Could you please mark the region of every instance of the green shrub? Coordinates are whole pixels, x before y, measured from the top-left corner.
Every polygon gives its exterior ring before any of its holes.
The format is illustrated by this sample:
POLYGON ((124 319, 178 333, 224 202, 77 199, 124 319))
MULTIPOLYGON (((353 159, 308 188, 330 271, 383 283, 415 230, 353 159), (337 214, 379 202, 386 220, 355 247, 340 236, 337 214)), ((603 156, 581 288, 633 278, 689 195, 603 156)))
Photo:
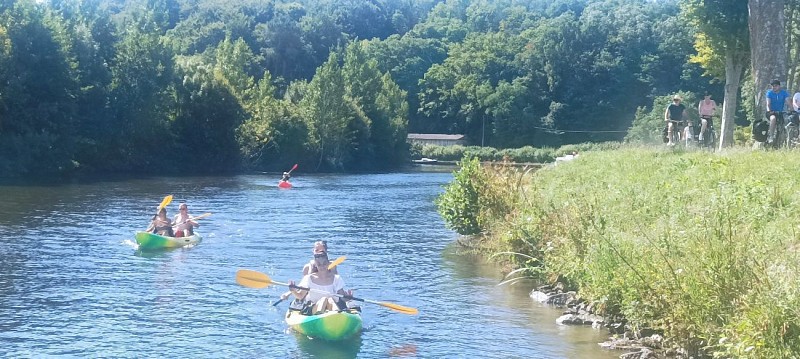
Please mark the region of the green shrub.
POLYGON ((512 212, 517 194, 516 191, 519 181, 515 181, 510 174, 516 171, 506 166, 499 166, 490 170, 483 167, 478 159, 473 157, 466 157, 459 163, 460 167, 454 176, 454 181, 446 187, 445 192, 437 198, 436 203, 439 212, 444 219, 448 227, 463 235, 474 235, 489 230, 491 225, 497 223, 498 219, 512 212))
POLYGON ((487 181, 485 175, 477 158, 464 158, 460 163, 460 168, 455 174, 453 182, 446 187, 445 192, 436 199, 437 209, 444 219, 447 227, 463 235, 473 235, 481 232, 481 227, 479 222, 480 202, 480 191, 487 181))

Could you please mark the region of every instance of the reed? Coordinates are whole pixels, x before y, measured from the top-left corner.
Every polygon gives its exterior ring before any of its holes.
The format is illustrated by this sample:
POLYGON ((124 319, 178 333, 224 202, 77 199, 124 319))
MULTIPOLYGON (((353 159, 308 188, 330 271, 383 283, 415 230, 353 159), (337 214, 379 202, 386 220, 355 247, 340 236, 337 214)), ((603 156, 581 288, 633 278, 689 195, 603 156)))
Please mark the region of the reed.
MULTIPOLYGON (((800 243, 800 153, 789 151, 770 152, 735 150, 723 153, 689 152, 642 147, 584 153, 576 160, 527 174, 505 167, 470 167, 471 175, 455 179, 451 188, 478 177, 483 184, 474 191, 476 222, 484 247, 496 252, 519 253, 511 258, 524 269, 518 273, 535 273, 551 280, 559 279, 588 299, 602 302, 601 308, 612 308, 627 318, 631 326, 654 328, 666 334, 675 344, 698 356, 757 358, 800 357, 800 243)), ((440 210, 457 200, 449 187, 438 202, 440 210)))

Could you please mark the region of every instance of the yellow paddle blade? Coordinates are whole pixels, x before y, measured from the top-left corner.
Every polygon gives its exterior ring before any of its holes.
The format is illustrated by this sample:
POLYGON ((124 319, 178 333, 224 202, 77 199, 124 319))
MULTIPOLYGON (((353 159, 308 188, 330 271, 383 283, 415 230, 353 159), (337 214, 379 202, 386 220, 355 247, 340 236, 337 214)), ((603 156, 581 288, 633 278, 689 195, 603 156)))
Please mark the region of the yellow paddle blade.
POLYGON ((158 208, 159 211, 163 208, 167 206, 172 201, 173 197, 173 195, 169 195, 165 197, 159 205, 158 208))
POLYGON ((204 213, 202 214, 191 218, 191 220, 195 220, 205 218, 213 214, 211 213, 204 213))
POLYGON ((419 311, 415 308, 408 307, 393 303, 383 302, 374 302, 374 303, 404 314, 413 315, 417 315, 419 311))
POLYGON ((246 287, 253 288, 264 288, 268 286, 272 283, 271 279, 266 274, 259 272, 251 270, 243 269, 237 270, 236 278, 236 282, 241 285, 246 287))
POLYGON ((346 256, 342 256, 340 257, 339 257, 330 263, 327 268, 329 270, 331 270, 339 264, 341 264, 345 259, 346 261, 346 256))

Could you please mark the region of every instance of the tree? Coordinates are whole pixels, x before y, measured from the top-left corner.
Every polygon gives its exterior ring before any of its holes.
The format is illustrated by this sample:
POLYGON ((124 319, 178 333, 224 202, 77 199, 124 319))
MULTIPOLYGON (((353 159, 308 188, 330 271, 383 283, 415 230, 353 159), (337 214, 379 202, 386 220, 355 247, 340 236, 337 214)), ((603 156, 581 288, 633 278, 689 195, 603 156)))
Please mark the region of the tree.
POLYGON ((781 80, 785 85, 787 78, 787 71, 788 59, 786 43, 786 34, 784 12, 786 0, 748 0, 752 71, 755 87, 756 116, 765 112, 765 90, 772 79, 781 80))
POLYGON ((433 129, 426 126, 425 118, 416 110, 420 108, 420 80, 433 64, 442 63, 447 56, 447 48, 443 41, 436 39, 425 39, 408 35, 402 36, 394 35, 384 40, 372 40, 366 50, 371 58, 375 59, 381 72, 388 72, 393 80, 401 89, 407 93, 407 100, 409 108, 414 110, 409 114, 409 132, 415 132, 422 133, 429 132, 433 129))
POLYGON ((366 41, 352 42, 346 49, 342 71, 346 83, 347 97, 359 114, 363 114, 363 118, 357 117, 358 121, 351 123, 351 127, 359 143, 355 144, 353 156, 354 166, 363 168, 365 166, 385 168, 399 164, 402 157, 396 153, 400 144, 405 144, 405 138, 400 138, 398 134, 405 133, 407 121, 407 105, 405 101, 405 95, 389 76, 385 76, 380 71, 376 60, 368 58, 366 50, 370 43, 366 41))
POLYGON ((305 95, 301 101, 300 106, 304 116, 308 121, 312 139, 312 143, 319 155, 319 165, 330 169, 341 170, 345 169, 345 163, 349 163, 350 145, 354 139, 354 135, 350 130, 350 123, 358 116, 344 95, 345 81, 339 64, 340 55, 334 52, 330 54, 328 60, 318 68, 314 77, 309 84, 305 95))
POLYGON ((174 168, 167 157, 162 154, 172 149, 174 142, 170 127, 170 117, 175 108, 169 106, 175 102, 171 89, 174 82, 174 68, 173 53, 165 47, 158 29, 152 28, 151 14, 146 12, 137 18, 137 22, 131 24, 116 46, 117 54, 111 67, 113 77, 111 85, 111 105, 114 112, 114 126, 112 136, 115 162, 110 164, 111 169, 119 170, 144 169, 153 169, 164 170, 174 168))
POLYGON ((3 47, 0 51, 0 101, 0 116, 0 174, 8 176, 32 174, 49 174, 65 172, 74 168, 74 158, 77 121, 75 99, 79 92, 79 87, 74 70, 76 66, 70 43, 64 39, 64 24, 60 17, 32 1, 13 1, 0 7, 0 43, 3 47))
POLYGON ((697 30, 695 41, 695 48, 699 54, 692 57, 691 61, 698 63, 706 69, 707 73, 716 79, 725 81, 722 118, 719 149, 733 145, 734 119, 737 108, 738 95, 741 84, 741 77, 750 57, 747 0, 684 0, 683 11, 697 30))

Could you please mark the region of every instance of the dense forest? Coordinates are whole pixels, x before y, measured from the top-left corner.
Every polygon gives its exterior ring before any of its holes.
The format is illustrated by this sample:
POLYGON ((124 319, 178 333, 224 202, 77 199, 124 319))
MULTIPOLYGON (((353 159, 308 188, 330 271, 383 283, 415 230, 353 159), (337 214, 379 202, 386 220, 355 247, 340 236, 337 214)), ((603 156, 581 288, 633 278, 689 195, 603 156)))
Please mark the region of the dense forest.
POLYGON ((111 173, 187 173, 285 169, 298 162, 310 171, 388 170, 408 161, 407 133, 464 133, 470 144, 507 148, 623 139, 639 107, 652 106, 655 98, 680 90, 690 92, 711 90, 721 99, 722 87, 691 57, 695 55, 695 28, 682 18, 679 1, 609 0, 296 0, 108 0, 5 0, 0 3, 0 177, 31 176, 79 171, 111 173))

